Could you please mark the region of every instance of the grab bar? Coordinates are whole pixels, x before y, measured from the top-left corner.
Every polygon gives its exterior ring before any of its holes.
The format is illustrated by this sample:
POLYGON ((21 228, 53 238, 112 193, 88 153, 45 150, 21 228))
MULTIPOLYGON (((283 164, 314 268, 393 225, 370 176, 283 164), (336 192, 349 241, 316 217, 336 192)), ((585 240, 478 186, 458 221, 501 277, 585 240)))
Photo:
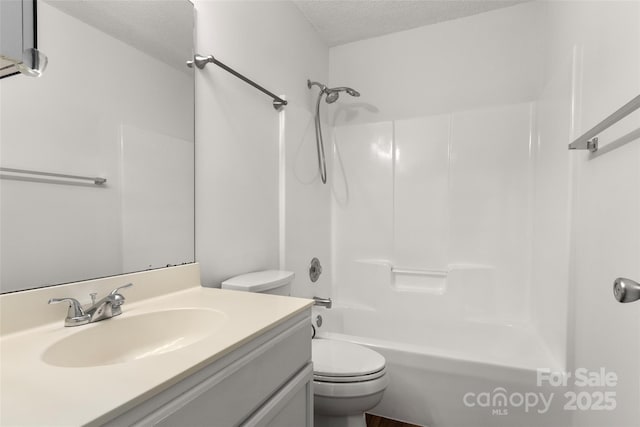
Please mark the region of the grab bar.
MULTIPOLYGON (((90 177, 73 175, 56 173, 35 171, 31 170, 19 169, 12 168, 0 167, 0 172, 5 172, 19 174, 33 175, 51 177, 70 179, 81 180, 85 180, 92 181, 96 185, 102 185, 107 182, 107 178, 95 177, 90 177)), ((7 177, 5 176, 0 176, 1 177, 7 177)))
POLYGON ((264 93, 272 98, 273 98, 273 107, 278 111, 288 104, 287 101, 274 94, 258 84, 219 61, 212 55, 206 56, 196 54, 193 59, 186 62, 187 66, 192 69, 194 65, 201 70, 209 63, 213 63, 228 72, 264 93))
POLYGON ((404 268, 392 267, 391 272, 395 274, 414 275, 426 276, 435 277, 448 277, 448 271, 442 270, 422 270, 418 269, 404 268))
POLYGON ((591 129, 575 140, 568 146, 569 150, 580 149, 587 149, 591 152, 596 152, 598 149, 598 139, 596 136, 619 121, 640 108, 640 95, 638 95, 599 123, 591 129))

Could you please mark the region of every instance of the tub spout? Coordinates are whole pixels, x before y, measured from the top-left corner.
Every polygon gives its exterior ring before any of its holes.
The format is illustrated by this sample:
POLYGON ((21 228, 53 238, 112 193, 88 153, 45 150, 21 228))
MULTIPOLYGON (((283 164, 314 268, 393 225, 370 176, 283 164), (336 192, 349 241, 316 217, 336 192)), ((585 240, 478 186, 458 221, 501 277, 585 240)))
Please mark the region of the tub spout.
POLYGON ((319 306, 323 306, 329 310, 332 306, 332 302, 331 298, 323 298, 313 296, 314 304, 315 305, 319 306))

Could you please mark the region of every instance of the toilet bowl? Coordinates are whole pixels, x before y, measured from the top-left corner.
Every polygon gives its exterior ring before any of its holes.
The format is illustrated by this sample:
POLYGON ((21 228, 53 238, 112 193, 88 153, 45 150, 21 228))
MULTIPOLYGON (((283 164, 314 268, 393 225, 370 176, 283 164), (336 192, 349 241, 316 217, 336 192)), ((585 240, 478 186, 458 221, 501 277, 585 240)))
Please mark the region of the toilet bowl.
POLYGON ((383 356, 372 350, 356 344, 328 339, 313 339, 312 344, 312 358, 314 365, 314 426, 319 427, 366 427, 364 412, 378 405, 389 382, 385 367, 385 360, 383 356))
MULTIPOLYGON (((378 405, 389 382, 385 367, 386 362, 383 356, 369 348, 348 342, 326 339, 312 339, 312 359, 314 367, 314 426, 319 427, 366 427, 364 412, 378 405)), ((249 273, 231 278, 222 282, 222 288, 240 291, 289 295, 294 273, 285 271, 271 270, 249 273)))

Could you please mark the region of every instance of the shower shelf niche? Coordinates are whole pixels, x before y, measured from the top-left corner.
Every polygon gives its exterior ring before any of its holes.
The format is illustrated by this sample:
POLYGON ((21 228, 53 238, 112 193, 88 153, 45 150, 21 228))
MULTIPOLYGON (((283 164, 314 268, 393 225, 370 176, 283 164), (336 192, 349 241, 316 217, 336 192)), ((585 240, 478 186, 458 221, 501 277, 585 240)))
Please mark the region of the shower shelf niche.
POLYGON ((399 291, 405 291, 429 293, 439 295, 445 294, 449 270, 421 269, 398 267, 391 267, 391 283, 393 288, 399 291))

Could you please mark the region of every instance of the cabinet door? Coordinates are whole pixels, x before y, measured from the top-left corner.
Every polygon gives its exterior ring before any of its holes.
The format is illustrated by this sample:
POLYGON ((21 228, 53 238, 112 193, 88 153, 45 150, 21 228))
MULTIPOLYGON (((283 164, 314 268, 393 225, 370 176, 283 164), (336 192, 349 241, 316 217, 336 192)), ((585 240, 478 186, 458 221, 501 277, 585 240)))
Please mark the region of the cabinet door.
POLYGON ((242 423, 242 427, 313 427, 313 368, 312 363, 309 363, 257 411, 249 419, 242 423))
POLYGON ((300 350, 306 348, 309 339, 308 324, 304 324, 301 328, 280 336, 266 344, 264 347, 240 360, 196 387, 183 397, 189 401, 177 410, 170 404, 166 409, 169 414, 159 421, 152 423, 159 427, 192 426, 235 426, 248 415, 260 408, 261 403, 267 400, 287 383, 287 379, 296 372, 296 368, 304 365, 309 359, 307 352, 300 350))

